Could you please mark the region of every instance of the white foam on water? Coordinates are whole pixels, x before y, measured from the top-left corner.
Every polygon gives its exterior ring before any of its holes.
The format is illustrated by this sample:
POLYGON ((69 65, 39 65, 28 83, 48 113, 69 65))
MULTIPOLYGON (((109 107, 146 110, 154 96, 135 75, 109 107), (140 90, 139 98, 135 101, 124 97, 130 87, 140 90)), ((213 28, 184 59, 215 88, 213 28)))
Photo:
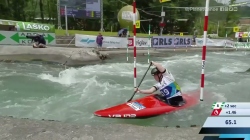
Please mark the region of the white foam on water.
POLYGON ((30 108, 30 106, 24 105, 17 103, 13 103, 15 104, 5 106, 0 109, 5 109, 18 108, 30 108))
POLYGON ((233 73, 241 71, 244 71, 244 69, 242 68, 234 66, 236 67, 229 66, 225 66, 227 67, 223 67, 219 69, 220 72, 225 73, 233 73))
POLYGON ((211 52, 214 54, 220 55, 233 56, 242 56, 247 55, 250 53, 243 51, 237 51, 239 52, 236 51, 234 52, 211 52))
MULTIPOLYGON (((8 107, 14 110, 22 110, 29 107, 29 111, 20 112, 16 115, 39 119, 53 119, 65 121, 73 121, 71 120, 82 122, 97 120, 101 122, 111 122, 103 119, 99 119, 93 116, 94 111, 122 103, 128 100, 131 96, 133 92, 133 63, 113 63, 110 64, 87 66, 79 68, 70 68, 59 72, 55 75, 46 69, 41 73, 37 75, 33 74, 44 82, 56 83, 63 87, 67 87, 67 90, 61 92, 61 94, 55 95, 41 99, 23 99, 22 101, 26 107, 22 108, 22 106, 15 105, 11 105, 7 102, 1 105, 6 105, 5 112, 8 107)), ((185 56, 174 56, 169 58, 165 58, 160 61, 163 65, 165 67, 171 71, 177 80, 185 94, 185 92, 196 90, 200 88, 201 56, 200 52, 199 55, 185 56)), ((239 60, 233 62, 232 60, 226 62, 219 59, 220 55, 215 54, 214 56, 208 56, 208 68, 206 75, 209 80, 205 82, 205 90, 212 90, 208 93, 217 101, 223 101, 227 100, 227 92, 229 93, 235 85, 241 86, 236 83, 225 82, 217 86, 213 83, 216 76, 223 74, 225 75, 234 71, 247 67, 247 63, 242 62, 239 60), (211 70, 209 68, 216 65, 216 67, 211 70)), ((208 107, 210 110, 210 104, 202 103, 198 108, 185 110, 176 112, 174 115, 178 116, 179 122, 195 120, 197 117, 196 113, 201 115, 201 111, 208 107)), ((145 63, 146 64, 137 64, 137 84, 138 84, 149 64, 145 63)), ((153 78, 148 74, 142 83, 141 88, 146 89, 151 87, 155 82, 153 78)), ((237 81, 242 84, 249 81, 244 79, 237 81)), ((145 96, 137 93, 134 99, 145 96)), ((176 119, 166 118, 169 121, 175 122, 176 119)), ((204 112, 209 112, 209 109, 204 112)))
POLYGON ((227 101, 226 94, 221 92, 212 92, 211 95, 212 93, 215 98, 216 99, 218 99, 215 101, 219 102, 223 102, 227 101))
MULTIPOLYGON (((84 117, 92 118, 92 112, 90 113, 89 111, 93 111, 90 106, 95 107, 95 106, 100 107, 101 103, 103 107, 108 105, 108 103, 113 103, 109 101, 113 99, 113 101, 117 102, 116 100, 123 102, 129 98, 132 94, 133 90, 133 68, 133 64, 128 64, 124 63, 122 64, 112 64, 102 65, 88 66, 80 68, 72 68, 61 71, 58 76, 54 76, 50 74, 45 74, 45 73, 38 75, 38 78, 52 82, 56 82, 65 86, 70 86, 71 92, 65 95, 58 100, 58 98, 50 98, 48 102, 52 104, 46 104, 43 102, 38 103, 39 108, 35 108, 31 115, 35 114, 40 112, 40 117, 47 114, 46 109, 50 108, 59 102, 65 101, 70 103, 61 105, 61 106, 54 114, 58 114, 63 111, 68 113, 67 115, 71 113, 66 109, 76 112, 80 112, 79 107, 86 113, 80 115, 84 117), (131 77, 131 84, 129 85, 123 84, 118 81, 111 79, 102 79, 102 76, 119 76, 124 75, 127 77, 131 77), (73 102, 71 101, 76 100, 73 102)), ((145 72, 145 67, 148 67, 148 64, 138 64, 138 72, 145 72)), ((65 117, 60 119, 64 119, 70 116, 65 117)), ((141 77, 142 74, 138 75, 141 77)))
POLYGON ((73 84, 78 83, 77 76, 77 70, 75 69, 67 69, 67 70, 60 72, 58 77, 54 77, 53 75, 49 74, 44 74, 44 73, 39 75, 38 77, 44 80, 50 80, 48 81, 59 83, 65 85, 69 85, 73 84))
MULTIPOLYGON (((155 84, 156 84, 156 81, 153 79, 145 78, 145 81, 144 79, 141 85, 144 86, 151 86, 147 88, 149 88, 155 84)), ((151 77, 150 76, 150 78, 151 78, 151 77)))
POLYGON ((196 90, 199 88, 199 83, 193 83, 187 80, 185 80, 181 86, 181 88, 185 95, 185 92, 196 90))
MULTIPOLYGON (((105 102, 112 96, 114 97, 112 98, 118 98, 118 100, 122 100, 122 98, 120 99, 117 97, 127 97, 132 95, 127 95, 121 92, 125 92, 128 91, 130 92, 127 92, 132 94, 133 87, 132 82, 132 76, 133 72, 126 67, 133 66, 132 64, 110 64, 108 65, 100 65, 90 66, 74 69, 76 68, 72 68, 59 72, 61 73, 57 76, 53 76, 49 74, 42 74, 38 76, 39 78, 53 82, 56 82, 67 86, 74 85, 74 90, 72 87, 71 93, 63 97, 64 100, 69 100, 74 97, 78 95, 78 102, 80 102, 82 106, 86 106, 90 104, 95 104, 94 102, 101 100, 105 102), (113 75, 114 76, 126 75, 131 77, 131 85, 127 86, 116 81, 112 79, 101 79, 101 75, 109 76, 113 75), (88 74, 85 73, 88 72, 88 74)), ((145 66, 143 65, 138 65, 141 66, 145 66)))
POLYGON ((199 62, 197 61, 201 62, 201 59, 198 58, 200 57, 197 53, 196 55, 190 56, 176 56, 168 58, 166 58, 167 60, 162 62, 164 66, 167 66, 168 64, 171 65, 177 64, 181 63, 181 64, 183 63, 187 63, 198 64, 195 62, 199 62))
MULTIPOLYGON (((38 72, 47 68, 43 68, 47 66, 45 66, 37 64, 19 63, 2 63, 2 65, 0 65, 0 77, 10 77, 19 76, 28 77, 26 76, 33 77, 37 77, 37 73, 40 73, 38 72), (31 67, 33 68, 30 68, 31 67)), ((46 70, 48 71, 46 72, 52 72, 50 71, 46 70)))
POLYGON ((178 120, 184 122, 185 121, 189 121, 193 119, 193 115, 192 115, 194 112, 194 110, 189 109, 185 110, 179 111, 172 113, 180 119, 178 120))
MULTIPOLYGON (((58 76, 54 76, 50 74, 46 74, 44 73, 39 75, 38 77, 44 80, 50 80, 48 81, 59 83, 65 85, 69 85, 82 82, 88 80, 88 78, 94 75, 104 76, 102 75, 109 76, 126 76, 133 77, 133 64, 123 63, 113 63, 115 64, 104 65, 100 65, 88 66, 80 68, 71 68, 61 71, 58 76)), ((137 64, 137 65, 139 68, 137 72, 140 74, 145 72, 144 68, 149 66, 145 65, 137 64)))
POLYGON ((229 64, 231 65, 227 64, 222 64, 222 66, 219 70, 220 72, 225 73, 232 73, 244 71, 249 68, 249 64, 239 61, 235 60, 231 63, 229 64))
POLYGON ((11 76, 17 74, 17 72, 15 71, 2 71, 4 72, 0 72, 0 77, 6 77, 11 76))
POLYGON ((19 93, 17 91, 10 89, 2 89, 0 93, 0 94, 9 93, 19 93))
POLYGON ((162 60, 166 59, 177 60, 181 58, 190 59, 198 58, 202 55, 198 54, 193 54, 195 55, 186 56, 188 55, 176 55, 171 57, 165 58, 162 60))

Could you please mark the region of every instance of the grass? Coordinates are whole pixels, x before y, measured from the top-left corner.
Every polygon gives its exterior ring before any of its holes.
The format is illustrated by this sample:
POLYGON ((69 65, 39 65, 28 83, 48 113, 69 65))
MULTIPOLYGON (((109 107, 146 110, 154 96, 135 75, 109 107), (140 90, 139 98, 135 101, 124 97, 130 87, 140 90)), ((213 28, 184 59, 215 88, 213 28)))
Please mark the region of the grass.
MULTIPOLYGON (((90 35, 98 35, 99 31, 89 31, 73 30, 68 30, 69 35, 81 34, 90 35)), ((55 30, 55 34, 58 36, 64 36, 66 35, 66 31, 64 30, 55 30)), ((105 36, 117 36, 117 32, 102 32, 102 35, 105 36)), ((138 33, 137 32, 136 36, 141 37, 147 37, 149 36, 148 34, 138 33)), ((159 36, 156 34, 151 34, 150 36, 159 36)), ((130 33, 131 36, 133 36, 133 33, 130 33)), ((190 35, 183 35, 186 36, 192 36, 190 35)), ((179 36, 178 34, 177 36, 179 36)))

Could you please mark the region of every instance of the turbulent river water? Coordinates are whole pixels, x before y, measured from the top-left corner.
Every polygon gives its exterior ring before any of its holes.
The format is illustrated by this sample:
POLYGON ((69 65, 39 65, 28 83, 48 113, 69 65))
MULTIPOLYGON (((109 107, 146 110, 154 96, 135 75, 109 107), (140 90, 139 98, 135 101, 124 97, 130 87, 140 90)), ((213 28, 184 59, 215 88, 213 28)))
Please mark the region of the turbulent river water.
MULTIPOLYGON (((22 118, 56 120, 73 123, 92 124, 125 123, 140 125, 169 126, 177 125, 186 126, 193 124, 202 125, 207 117, 211 112, 211 104, 216 101, 248 101, 250 96, 249 91, 250 75, 246 73, 234 73, 237 72, 242 72, 246 70, 250 67, 249 54, 246 52, 208 52, 205 70, 206 76, 205 89, 206 93, 204 102, 199 103, 197 106, 170 114, 167 114, 156 117, 145 119, 131 119, 127 120, 123 119, 118 119, 100 118, 93 115, 94 111, 125 102, 130 98, 133 92, 133 58, 126 62, 126 57, 108 61, 100 65, 94 65, 75 68, 69 68, 65 69, 63 66, 35 63, 0 63, 0 115, 5 116, 12 116, 22 118)), ((171 71, 181 86, 183 91, 185 92, 199 89, 200 85, 201 61, 201 52, 188 52, 190 53, 177 54, 171 57, 159 58, 150 58, 153 60, 161 63, 171 71)), ((138 83, 148 66, 147 57, 139 57, 137 67, 138 83)), ((149 88, 155 83, 154 79, 148 74, 142 84, 141 88, 149 88)), ((136 95, 136 98, 142 97, 146 95, 136 95)))

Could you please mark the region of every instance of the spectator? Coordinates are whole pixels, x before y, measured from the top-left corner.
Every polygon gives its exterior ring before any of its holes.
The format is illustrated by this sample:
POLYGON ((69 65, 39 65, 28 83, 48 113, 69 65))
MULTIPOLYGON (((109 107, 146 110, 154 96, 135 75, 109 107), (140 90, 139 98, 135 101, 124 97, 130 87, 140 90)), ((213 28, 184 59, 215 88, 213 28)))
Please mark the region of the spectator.
POLYGON ((122 33, 124 38, 125 37, 127 36, 128 29, 124 28, 122 33))
POLYGON ((35 43, 33 44, 33 48, 47 48, 46 45, 46 41, 44 37, 42 36, 44 35, 36 34, 38 35, 34 36, 34 39, 35 43))
POLYGON ((121 37, 126 37, 128 32, 128 29, 124 28, 118 31, 118 36, 121 37))
POLYGON ((96 39, 96 42, 98 47, 97 48, 101 47, 99 48, 101 48, 103 43, 103 37, 101 33, 100 32, 96 39))
POLYGON ((197 36, 195 35, 193 35, 193 40, 192 38, 194 44, 196 41, 197 36))

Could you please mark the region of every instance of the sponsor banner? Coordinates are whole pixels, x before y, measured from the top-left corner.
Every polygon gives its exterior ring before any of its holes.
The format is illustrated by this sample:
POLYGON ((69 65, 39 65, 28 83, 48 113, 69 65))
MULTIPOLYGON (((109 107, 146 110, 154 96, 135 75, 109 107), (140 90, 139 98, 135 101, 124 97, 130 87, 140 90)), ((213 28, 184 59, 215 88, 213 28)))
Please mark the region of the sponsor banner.
POLYGON ((18 31, 29 32, 43 32, 54 33, 55 31, 55 27, 54 25, 46 24, 37 23, 25 22, 17 22, 16 27, 18 31))
POLYGON ((236 32, 235 34, 235 38, 245 38, 250 37, 250 32, 236 32))
MULTIPOLYGON (((225 46, 225 40, 223 39, 211 39, 207 38, 206 46, 210 47, 208 46, 212 47, 221 46, 225 46)), ((197 46, 199 47, 203 46, 203 38, 196 38, 195 41, 197 46)))
MULTIPOLYGON (((196 38, 195 41, 197 46, 201 47, 202 45, 203 47, 203 38, 196 38)), ((207 39, 206 46, 217 46, 215 42, 212 40, 208 38, 207 39)), ((222 46, 224 46, 223 44, 222 46)))
POLYGON ((133 39, 134 38, 128 38, 128 45, 129 47, 134 46, 133 39))
POLYGON ((50 24, 35 23, 29 22, 16 21, 8 20, 4 20, 0 19, 0 25, 11 25, 15 26, 16 31, 25 32, 37 32, 42 33, 40 32, 45 33, 45 32, 48 33, 55 33, 55 26, 50 24))
MULTIPOLYGON (((123 10, 121 14, 122 15, 117 15, 122 17, 120 18, 126 21, 133 21, 134 16, 133 12, 129 10, 128 11, 124 10, 126 11, 123 10)), ((136 8, 136 13, 135 20, 139 20, 139 13, 137 9, 136 8)))
POLYGON ((96 36, 89 35, 85 35, 75 34, 75 46, 80 47, 97 47, 96 40, 96 36))
MULTIPOLYGON (((103 36, 103 42, 102 47, 109 48, 126 48, 127 46, 128 41, 127 38, 115 37, 109 37, 103 36)), ((96 38, 98 36, 88 35, 75 34, 75 46, 80 47, 97 47, 96 38)))
POLYGON ((158 48, 156 47, 162 48, 167 47, 169 48, 174 47, 172 48, 177 47, 191 47, 192 43, 192 38, 188 37, 177 37, 161 36, 154 36, 152 40, 152 46, 158 48))
MULTIPOLYGON (((136 42, 136 47, 149 47, 150 44, 151 46, 151 39, 147 38, 136 38, 135 44, 136 42)), ((129 38, 128 41, 128 43, 129 47, 133 47, 134 45, 133 39, 134 40, 133 38, 129 38)))
POLYGON ((33 36, 38 34, 36 33, 43 35, 47 45, 54 45, 56 44, 55 33, 50 33, 34 32, 24 32, 8 31, 0 31, 0 45, 27 45, 33 43, 32 41, 33 40, 26 37, 27 36, 33 36))
POLYGON ((235 42, 235 48, 250 48, 250 42, 235 42))

